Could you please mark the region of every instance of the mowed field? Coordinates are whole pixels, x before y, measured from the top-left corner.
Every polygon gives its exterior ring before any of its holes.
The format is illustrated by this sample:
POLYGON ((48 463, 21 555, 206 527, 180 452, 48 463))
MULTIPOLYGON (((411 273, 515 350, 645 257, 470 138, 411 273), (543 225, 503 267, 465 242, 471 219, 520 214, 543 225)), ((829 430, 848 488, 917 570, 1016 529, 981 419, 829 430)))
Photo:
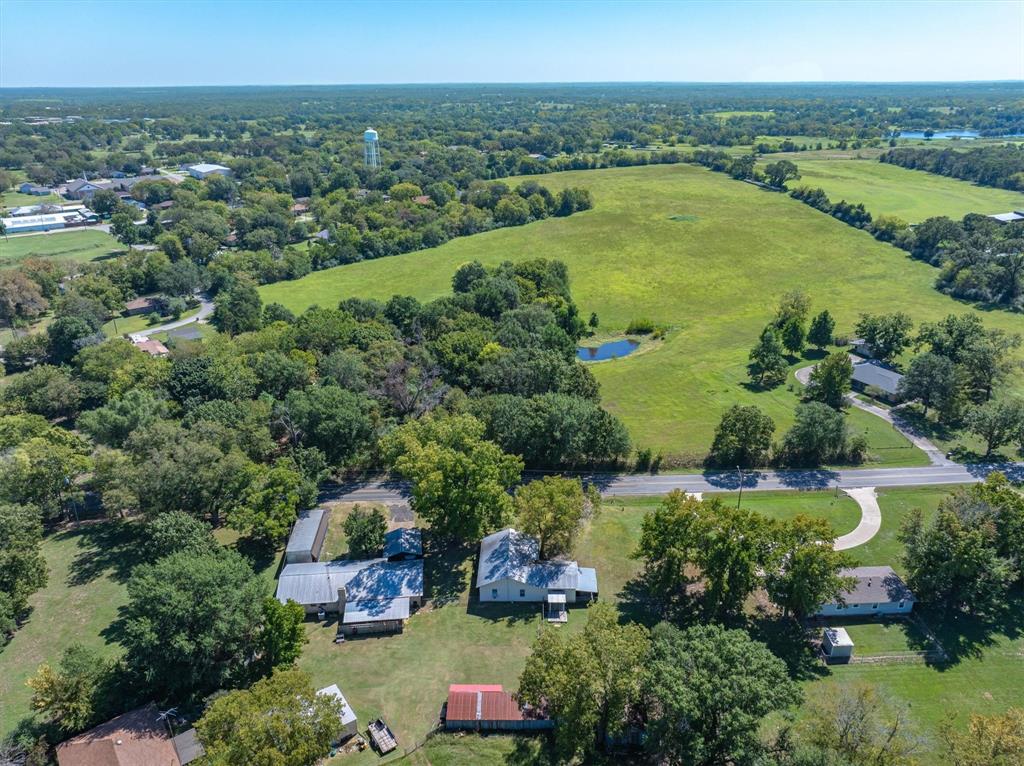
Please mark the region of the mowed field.
MULTIPOLYGON (((838 332, 850 332, 860 312, 906 311, 918 322, 973 309, 934 290, 935 269, 785 195, 768 192, 689 164, 571 172, 547 175, 540 180, 553 190, 571 185, 591 189, 595 209, 571 216, 454 240, 439 248, 344 266, 261 288, 264 302, 278 301, 297 312, 313 304, 332 306, 347 296, 386 298, 399 292, 427 300, 450 292, 450 278, 459 265, 475 258, 488 264, 543 256, 560 259, 569 266, 573 294, 584 316, 597 312, 603 333, 623 330, 632 318, 647 317, 670 328, 666 342, 648 353, 593 365, 605 404, 626 422, 635 444, 693 460, 705 454, 722 411, 732 404, 756 404, 774 418, 780 433, 791 425, 798 387, 792 383, 767 392, 748 388, 747 354, 784 291, 799 288, 809 292, 815 312, 827 307, 838 320, 838 332)), ((905 441, 869 416, 852 415, 859 430, 868 429, 872 449, 884 456, 905 441)), ((987 325, 1024 333, 1024 317, 993 310, 982 315, 987 325)))
POLYGON ((846 200, 853 203, 862 203, 875 216, 882 214, 895 215, 910 223, 917 223, 931 216, 943 215, 958 220, 968 213, 991 214, 1024 208, 1024 193, 975 185, 969 182, 870 160, 846 159, 824 159, 804 160, 794 155, 802 178, 789 183, 791 187, 802 186, 822 188, 832 201, 846 200))
POLYGON ((6 239, 0 238, 0 269, 14 266, 27 258, 60 258, 83 262, 96 260, 122 252, 126 249, 110 235, 99 230, 78 230, 74 231, 59 231, 42 234, 11 236, 6 239))

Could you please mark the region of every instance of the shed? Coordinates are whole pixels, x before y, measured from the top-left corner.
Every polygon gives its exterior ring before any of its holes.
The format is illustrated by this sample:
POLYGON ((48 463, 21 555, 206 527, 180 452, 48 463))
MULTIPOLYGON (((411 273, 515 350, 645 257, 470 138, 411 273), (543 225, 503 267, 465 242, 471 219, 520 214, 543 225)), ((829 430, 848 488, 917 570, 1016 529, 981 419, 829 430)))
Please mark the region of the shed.
POLYGON ((422 540, 421 530, 417 528, 400 528, 387 532, 384 539, 384 557, 391 561, 399 561, 423 557, 422 540))
POLYGON ((1015 210, 1005 213, 988 215, 987 217, 1001 223, 1014 223, 1024 221, 1024 211, 1015 210))
POLYGON ((332 744, 337 744, 356 734, 358 729, 357 717, 336 683, 318 690, 318 694, 328 696, 333 698, 340 702, 342 707, 340 715, 340 719, 343 727, 341 734, 332 744))
POLYGON ((507 731, 549 729, 555 724, 552 720, 535 709, 521 706, 513 695, 503 690, 501 685, 478 684, 454 684, 449 687, 449 693, 442 715, 446 730, 503 730, 507 731))
POLYGON ((300 512, 294 525, 285 550, 285 563, 306 563, 318 560, 321 552, 327 529, 330 515, 326 509, 319 508, 300 512))
POLYGON ((845 628, 838 627, 834 628, 826 628, 823 633, 822 644, 822 653, 831 661, 849 661, 853 654, 854 643, 845 628))
POLYGON ((200 163, 188 167, 187 170, 193 178, 204 179, 211 175, 231 176, 231 170, 227 167, 222 165, 211 163, 200 163))
POLYGON ((876 360, 862 360, 854 363, 851 385, 855 390, 862 391, 871 389, 877 392, 879 397, 888 401, 896 401, 898 397, 899 386, 903 375, 890 367, 876 360))
POLYGON ((906 614, 911 612, 916 599, 913 593, 890 566, 867 566, 840 570, 839 576, 855 579, 853 587, 844 592, 841 599, 823 605, 816 614, 823 617, 854 615, 906 614))

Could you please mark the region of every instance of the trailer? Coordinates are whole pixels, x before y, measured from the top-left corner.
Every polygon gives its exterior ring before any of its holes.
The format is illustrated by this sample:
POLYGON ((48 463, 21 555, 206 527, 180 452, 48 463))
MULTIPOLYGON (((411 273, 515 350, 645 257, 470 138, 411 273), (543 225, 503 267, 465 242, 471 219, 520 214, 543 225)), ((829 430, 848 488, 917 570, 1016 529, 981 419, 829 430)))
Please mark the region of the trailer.
POLYGON ((392 732, 383 720, 379 718, 369 723, 368 730, 371 739, 374 745, 380 754, 384 755, 396 749, 397 742, 392 732))

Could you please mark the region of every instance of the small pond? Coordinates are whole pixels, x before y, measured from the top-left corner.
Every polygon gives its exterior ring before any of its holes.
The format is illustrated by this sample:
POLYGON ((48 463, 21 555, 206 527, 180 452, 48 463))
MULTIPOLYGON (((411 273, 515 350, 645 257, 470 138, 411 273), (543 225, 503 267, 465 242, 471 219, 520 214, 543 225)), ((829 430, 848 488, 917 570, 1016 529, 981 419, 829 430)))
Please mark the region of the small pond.
POLYGON ((639 341, 628 339, 605 342, 597 347, 578 347, 577 356, 581 361, 598 361, 622 357, 634 352, 640 345, 639 341))
MULTIPOLYGON (((979 137, 979 132, 971 130, 945 130, 941 131, 935 131, 930 138, 937 139, 948 139, 952 138, 971 139, 979 137)), ((909 139, 922 139, 926 138, 924 131, 901 131, 898 137, 909 139)))

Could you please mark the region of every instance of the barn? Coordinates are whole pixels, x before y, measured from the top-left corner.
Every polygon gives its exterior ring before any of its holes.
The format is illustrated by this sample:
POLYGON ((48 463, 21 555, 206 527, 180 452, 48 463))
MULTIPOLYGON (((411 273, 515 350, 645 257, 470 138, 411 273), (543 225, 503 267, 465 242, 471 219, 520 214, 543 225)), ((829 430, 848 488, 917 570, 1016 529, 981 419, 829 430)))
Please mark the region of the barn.
POLYGON ((300 512, 291 532, 285 551, 285 563, 307 563, 319 560, 327 530, 330 514, 326 509, 318 508, 300 512))
POLYGON ((554 721, 538 710, 529 706, 523 707, 513 695, 505 691, 501 685, 479 684, 454 684, 449 686, 449 694, 442 713, 445 730, 510 731, 553 729, 554 721))
POLYGON ((343 727, 341 734, 333 744, 337 744, 357 734, 358 726, 357 717, 336 683, 329 686, 318 690, 318 694, 331 697, 340 702, 342 709, 341 708, 340 719, 343 727))

